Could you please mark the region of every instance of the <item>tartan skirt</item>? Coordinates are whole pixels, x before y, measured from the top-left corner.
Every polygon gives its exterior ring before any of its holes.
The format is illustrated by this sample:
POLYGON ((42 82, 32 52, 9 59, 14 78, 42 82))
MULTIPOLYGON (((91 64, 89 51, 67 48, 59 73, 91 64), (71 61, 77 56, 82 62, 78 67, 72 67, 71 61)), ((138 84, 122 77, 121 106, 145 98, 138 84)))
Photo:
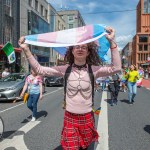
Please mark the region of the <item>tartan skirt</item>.
POLYGON ((64 124, 61 136, 61 143, 63 150, 78 150, 81 148, 87 148, 93 141, 97 142, 99 137, 97 131, 95 130, 94 117, 93 111, 85 114, 74 114, 67 111, 65 111, 64 122, 64 124))

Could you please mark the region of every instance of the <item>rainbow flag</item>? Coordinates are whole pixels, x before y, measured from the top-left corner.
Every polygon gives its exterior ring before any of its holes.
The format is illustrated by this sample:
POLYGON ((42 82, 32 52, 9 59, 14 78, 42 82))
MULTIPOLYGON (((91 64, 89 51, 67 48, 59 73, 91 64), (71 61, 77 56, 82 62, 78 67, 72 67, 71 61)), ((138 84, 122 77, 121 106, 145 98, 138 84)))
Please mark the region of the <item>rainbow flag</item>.
POLYGON ((99 107, 99 108, 95 110, 93 109, 94 114, 99 115, 101 110, 101 107, 99 107))
POLYGON ((93 24, 95 25, 89 25, 81 27, 70 29, 54 32, 50 32, 48 33, 31 35, 25 36, 25 43, 37 46, 50 47, 51 47, 61 55, 65 55, 67 47, 77 45, 85 44, 91 42, 96 41, 99 46, 98 54, 102 61, 107 61, 111 58, 108 58, 107 53, 109 49, 110 46, 108 41, 105 36, 107 33, 105 29, 106 26, 98 24, 93 24))

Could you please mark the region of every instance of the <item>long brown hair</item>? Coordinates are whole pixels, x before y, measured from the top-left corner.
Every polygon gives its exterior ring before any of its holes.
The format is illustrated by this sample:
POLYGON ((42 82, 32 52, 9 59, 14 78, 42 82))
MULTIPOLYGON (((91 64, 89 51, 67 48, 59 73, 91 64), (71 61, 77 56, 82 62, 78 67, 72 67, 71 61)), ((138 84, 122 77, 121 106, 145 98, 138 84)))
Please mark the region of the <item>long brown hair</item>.
MULTIPOLYGON (((94 42, 90 42, 92 43, 87 43, 89 54, 86 59, 86 63, 88 64, 95 65, 100 65, 101 63, 101 61, 98 55, 98 48, 99 48, 97 44, 94 42)), ((74 54, 73 56, 72 51, 74 47, 72 46, 70 46, 67 50, 67 51, 65 55, 65 61, 69 63, 71 66, 74 62, 74 54)))
POLYGON ((137 69, 136 65, 132 64, 131 64, 129 68, 131 71, 131 66, 134 66, 134 70, 137 71, 137 69))

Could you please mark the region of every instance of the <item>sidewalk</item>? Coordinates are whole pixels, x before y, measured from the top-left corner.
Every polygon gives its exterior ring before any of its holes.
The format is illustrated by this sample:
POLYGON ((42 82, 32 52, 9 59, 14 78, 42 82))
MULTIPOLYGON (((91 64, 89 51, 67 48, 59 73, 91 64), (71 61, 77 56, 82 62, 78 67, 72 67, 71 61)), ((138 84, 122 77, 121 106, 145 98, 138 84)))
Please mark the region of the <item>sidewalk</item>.
POLYGON ((143 79, 142 86, 146 88, 149 88, 150 90, 150 79, 143 79))

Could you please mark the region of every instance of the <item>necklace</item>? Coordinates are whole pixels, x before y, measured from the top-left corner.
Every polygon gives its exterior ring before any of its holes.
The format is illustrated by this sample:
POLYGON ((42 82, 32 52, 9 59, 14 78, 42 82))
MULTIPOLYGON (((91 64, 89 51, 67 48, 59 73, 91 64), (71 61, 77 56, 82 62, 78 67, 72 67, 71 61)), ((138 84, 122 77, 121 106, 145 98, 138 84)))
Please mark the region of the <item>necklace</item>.
POLYGON ((87 68, 87 65, 86 64, 82 65, 79 65, 73 64, 73 67, 75 67, 79 69, 80 70, 83 68, 87 68))

